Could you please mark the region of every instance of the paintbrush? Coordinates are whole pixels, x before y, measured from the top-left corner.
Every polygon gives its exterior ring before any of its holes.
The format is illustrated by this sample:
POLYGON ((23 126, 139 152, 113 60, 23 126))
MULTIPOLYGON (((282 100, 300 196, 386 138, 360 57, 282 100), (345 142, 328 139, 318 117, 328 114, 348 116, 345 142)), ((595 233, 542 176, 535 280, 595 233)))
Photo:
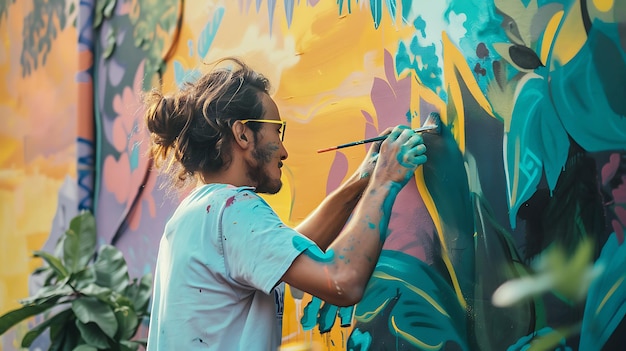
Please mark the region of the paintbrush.
MULTIPOLYGON (((435 112, 431 112, 423 124, 421 128, 414 129, 414 132, 419 133, 425 132, 435 134, 440 134, 441 130, 440 124, 441 120, 439 114, 435 112)), ((317 153, 321 153, 348 147, 379 141, 386 139, 389 134, 344 144, 336 146, 323 149, 317 150, 317 153)))

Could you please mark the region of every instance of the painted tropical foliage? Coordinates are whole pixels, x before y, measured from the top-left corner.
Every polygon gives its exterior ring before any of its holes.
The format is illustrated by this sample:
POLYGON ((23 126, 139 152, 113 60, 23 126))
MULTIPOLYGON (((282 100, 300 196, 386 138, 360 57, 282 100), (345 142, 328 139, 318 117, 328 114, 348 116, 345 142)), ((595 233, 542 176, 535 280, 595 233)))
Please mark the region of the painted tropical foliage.
MULTIPOLYGON (((47 180, 41 194, 60 194, 44 207, 53 229, 27 226, 39 217, 24 206, 8 212, 0 238, 20 249, 0 260, 6 266, 55 241, 73 211, 88 208, 96 214, 99 242, 117 246, 128 261, 130 277, 152 272, 162 227, 182 194, 169 192, 145 155, 147 137, 141 121, 141 93, 153 88, 169 91, 202 75, 206 64, 222 56, 237 55, 268 76, 273 85, 272 94, 290 128, 285 143, 290 155, 284 166, 284 189, 267 199, 287 224, 296 225, 360 163, 368 145, 316 155, 317 149, 374 136, 397 123, 418 127, 432 111, 442 117, 441 135, 424 134, 429 159, 397 198, 382 255, 360 304, 343 309, 294 290, 288 290, 283 330, 283 343, 315 342, 322 350, 615 350, 625 342, 624 236, 626 223, 626 2, 605 0, 508 0, 386 1, 253 0, 195 2, 178 0, 34 0, 27 5, 15 0, 0 1, 0 33, 4 41, 0 70, 5 74, 0 103, 5 122, 0 136, 7 147, 0 156, 2 199, 8 203, 37 203, 38 196, 26 192, 26 182, 47 180), (33 127, 53 120, 64 128, 55 138, 42 138, 33 127), (70 76, 70 98, 59 99, 49 93, 52 86, 67 87, 70 76), (69 66, 64 58, 69 52, 76 57, 69 66), (27 149, 41 156, 21 158, 27 149), (43 107, 39 110, 28 103, 38 99, 43 107)), ((16 275, 27 281, 28 271, 10 272, 0 271, 6 311, 28 292, 8 289, 16 275)), ((7 351, 28 329, 28 324, 0 339, 0 345, 7 351)))

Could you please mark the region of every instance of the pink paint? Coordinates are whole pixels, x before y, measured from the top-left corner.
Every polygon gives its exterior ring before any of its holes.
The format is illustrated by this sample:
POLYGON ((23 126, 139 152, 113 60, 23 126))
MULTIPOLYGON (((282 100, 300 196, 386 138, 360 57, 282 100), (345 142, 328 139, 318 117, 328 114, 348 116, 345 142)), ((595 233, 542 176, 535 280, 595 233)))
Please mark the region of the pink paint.
POLYGON ((227 207, 231 206, 234 202, 236 197, 232 196, 226 200, 226 207, 227 207))

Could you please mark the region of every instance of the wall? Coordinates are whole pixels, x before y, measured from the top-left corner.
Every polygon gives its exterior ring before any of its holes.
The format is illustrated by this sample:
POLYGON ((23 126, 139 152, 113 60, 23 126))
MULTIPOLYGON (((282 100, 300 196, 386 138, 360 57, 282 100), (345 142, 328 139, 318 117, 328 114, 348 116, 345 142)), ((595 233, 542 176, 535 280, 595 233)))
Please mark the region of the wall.
MULTIPOLYGON (((140 122, 140 92, 155 86, 168 91, 204 72, 201 64, 228 55, 238 55, 271 79, 274 97, 288 125, 285 144, 290 155, 284 166, 284 190, 267 198, 287 224, 297 224, 358 165, 368 146, 317 154, 318 149, 368 137, 398 123, 419 127, 431 111, 441 114, 442 134, 425 136, 429 159, 398 197, 390 224, 390 235, 362 302, 352 309, 341 309, 289 290, 284 313, 284 343, 314 341, 322 350, 485 350, 522 349, 533 336, 544 335, 540 349, 614 349, 624 335, 624 234, 626 211, 626 3, 612 0, 578 1, 388 1, 255 0, 194 2, 181 0, 147 1, 6 0, 0 6, 1 130, 0 171, 0 312, 19 307, 17 300, 28 295, 29 273, 41 263, 30 258, 33 250, 50 247, 79 208, 96 212, 100 243, 113 243, 123 251, 135 277, 153 270, 161 230, 180 196, 166 192, 144 156, 146 134, 140 122), (353 322, 343 327, 337 314, 353 322)), ((0 338, 0 349, 13 350, 30 325, 26 323, 0 338)))

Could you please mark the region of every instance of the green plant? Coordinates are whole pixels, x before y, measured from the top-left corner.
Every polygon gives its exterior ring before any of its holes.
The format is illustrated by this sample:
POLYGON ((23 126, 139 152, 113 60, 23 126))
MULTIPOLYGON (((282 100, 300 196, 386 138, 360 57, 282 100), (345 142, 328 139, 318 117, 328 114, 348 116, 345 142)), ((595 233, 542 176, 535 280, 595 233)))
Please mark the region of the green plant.
POLYGON ((30 317, 43 314, 44 320, 26 333, 21 342, 22 347, 29 347, 38 336, 49 328, 50 350, 76 350, 80 351, 99 350, 137 350, 141 344, 145 347, 145 340, 131 340, 135 335, 142 319, 147 317, 152 284, 152 274, 145 275, 140 279, 130 280, 127 265, 122 253, 114 246, 106 245, 97 246, 95 219, 89 212, 84 212, 72 219, 69 228, 58 241, 54 254, 36 250, 33 256, 42 258, 46 264, 32 273, 43 276, 43 286, 32 296, 20 301, 23 306, 0 317, 0 335, 18 323, 30 317))

